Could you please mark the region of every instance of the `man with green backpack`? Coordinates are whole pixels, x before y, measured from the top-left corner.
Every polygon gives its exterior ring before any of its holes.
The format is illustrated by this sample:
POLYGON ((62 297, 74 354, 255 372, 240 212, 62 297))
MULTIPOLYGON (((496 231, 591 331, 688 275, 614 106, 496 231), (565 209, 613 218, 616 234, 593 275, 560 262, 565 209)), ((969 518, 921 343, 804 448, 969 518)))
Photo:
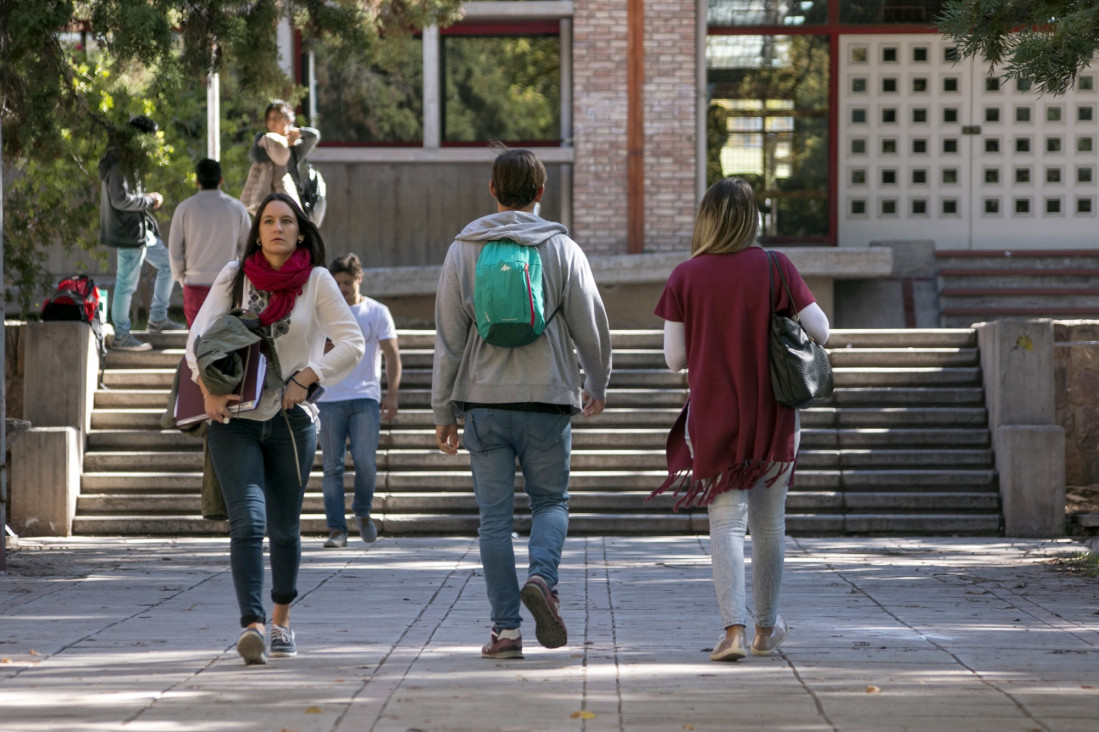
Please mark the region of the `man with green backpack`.
POLYGON ((568 487, 571 450, 571 416, 595 416, 604 410, 611 369, 611 344, 607 315, 585 255, 560 224, 541 219, 533 212, 545 190, 546 170, 530 150, 508 150, 495 159, 489 188, 499 211, 469 223, 448 249, 436 296, 436 327, 432 395, 437 447, 449 456, 458 454, 458 420, 463 420, 462 446, 469 450, 474 489, 480 512, 479 542, 493 625, 490 640, 482 649, 483 658, 522 658, 520 601, 534 617, 539 644, 552 649, 568 643, 557 591, 558 569, 568 525, 568 487), (513 547, 515 466, 518 460, 531 509, 528 576, 521 590, 517 579, 513 547))

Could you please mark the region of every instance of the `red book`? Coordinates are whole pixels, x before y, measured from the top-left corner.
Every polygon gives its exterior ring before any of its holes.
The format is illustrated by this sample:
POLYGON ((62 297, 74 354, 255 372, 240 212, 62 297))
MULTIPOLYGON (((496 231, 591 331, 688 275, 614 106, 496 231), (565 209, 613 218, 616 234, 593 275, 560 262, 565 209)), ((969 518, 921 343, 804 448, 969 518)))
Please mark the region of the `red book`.
MULTIPOLYGON (((260 347, 262 342, 258 341, 247 348, 241 349, 240 354, 245 364, 245 377, 234 393, 241 395, 241 401, 230 403, 229 407, 232 412, 245 412, 256 408, 262 392, 266 371, 266 358, 260 347)), ((192 379, 192 372, 184 355, 177 369, 178 381, 177 397, 174 410, 176 425, 180 427, 202 420, 207 419, 202 394, 198 384, 192 379)))

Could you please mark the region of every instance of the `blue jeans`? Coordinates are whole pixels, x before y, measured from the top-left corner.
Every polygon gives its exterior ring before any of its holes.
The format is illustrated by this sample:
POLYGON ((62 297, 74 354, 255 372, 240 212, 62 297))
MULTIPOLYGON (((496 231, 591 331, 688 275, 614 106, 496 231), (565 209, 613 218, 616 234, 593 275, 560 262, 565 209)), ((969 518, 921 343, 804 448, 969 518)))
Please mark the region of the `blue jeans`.
POLYGON ((520 589, 517 578, 512 540, 514 520, 515 465, 518 460, 530 502, 532 521, 528 544, 529 558, 528 576, 539 574, 551 589, 558 583, 558 569, 568 526, 568 493, 571 447, 571 416, 475 407, 466 413, 462 443, 470 454, 474 489, 480 512, 479 545, 494 629, 518 628, 520 624, 520 589))
POLYGON ((132 297, 139 282, 142 264, 146 260, 157 270, 149 316, 150 320, 159 321, 167 318, 169 302, 173 281, 170 266, 169 253, 162 240, 158 238, 156 245, 131 248, 117 248, 116 253, 117 263, 115 285, 111 303, 111 315, 117 337, 130 333, 131 326, 130 313, 132 297))
POLYGON ((318 403, 321 418, 320 441, 323 457, 323 477, 322 486, 328 530, 341 529, 346 532, 344 478, 346 445, 350 436, 350 450, 355 472, 352 511, 355 516, 370 516, 376 483, 376 453, 379 441, 380 421, 380 409, 378 400, 362 398, 318 403))
POLYGON ((227 505, 230 527, 230 555, 232 574, 243 626, 267 621, 262 598, 264 575, 262 546, 265 533, 269 536, 272 583, 271 597, 274 603, 289 604, 298 595, 296 586, 301 553, 300 517, 305 488, 316 450, 316 428, 309 414, 300 408, 294 408, 264 421, 236 418, 227 424, 211 423, 207 435, 207 447, 227 505))

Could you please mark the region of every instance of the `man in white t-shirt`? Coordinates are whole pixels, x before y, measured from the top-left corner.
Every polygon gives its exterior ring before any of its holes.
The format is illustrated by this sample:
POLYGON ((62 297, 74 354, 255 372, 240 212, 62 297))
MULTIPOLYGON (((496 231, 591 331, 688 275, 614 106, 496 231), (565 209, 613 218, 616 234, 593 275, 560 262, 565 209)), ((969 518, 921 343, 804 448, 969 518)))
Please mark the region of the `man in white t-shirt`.
POLYGON ((346 547, 348 531, 345 515, 344 468, 348 437, 355 474, 352 510, 358 521, 360 534, 364 542, 371 543, 377 539, 377 530, 370 516, 376 480, 376 457, 381 419, 390 420, 398 413, 398 392, 402 371, 394 322, 388 307, 360 293, 363 271, 359 258, 353 253, 333 260, 329 269, 360 326, 366 342, 364 356, 354 371, 342 381, 328 388, 318 402, 321 422, 320 437, 324 470, 322 484, 327 525, 330 534, 324 543, 325 548, 346 547), (382 396, 380 380, 383 355, 387 380, 386 394, 382 396))

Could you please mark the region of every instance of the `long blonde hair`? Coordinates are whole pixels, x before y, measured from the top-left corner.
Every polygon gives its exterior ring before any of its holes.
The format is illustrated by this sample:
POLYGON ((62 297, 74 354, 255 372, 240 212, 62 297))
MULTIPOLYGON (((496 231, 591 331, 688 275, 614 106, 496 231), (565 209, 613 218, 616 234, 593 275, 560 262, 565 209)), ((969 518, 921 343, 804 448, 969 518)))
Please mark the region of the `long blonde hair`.
POLYGON ((738 252, 752 245, 757 236, 759 213, 750 183, 740 178, 724 178, 710 187, 700 203, 692 239, 691 252, 692 257, 705 253, 721 254, 738 252))

